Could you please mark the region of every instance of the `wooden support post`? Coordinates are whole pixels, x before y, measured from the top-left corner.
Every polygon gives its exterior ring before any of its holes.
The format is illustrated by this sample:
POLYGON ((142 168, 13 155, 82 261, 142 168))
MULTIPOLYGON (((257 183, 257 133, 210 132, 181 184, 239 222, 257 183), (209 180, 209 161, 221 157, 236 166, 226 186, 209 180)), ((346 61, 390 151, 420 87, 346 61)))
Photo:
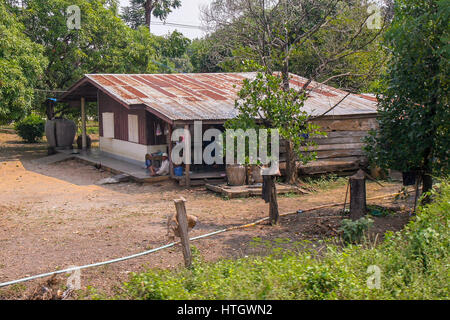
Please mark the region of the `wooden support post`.
POLYGON ((181 239, 182 249, 186 267, 190 267, 192 263, 192 256, 190 247, 189 243, 188 228, 188 222, 186 210, 185 205, 186 200, 182 197, 179 199, 174 200, 175 205, 177 213, 177 218, 179 234, 181 239))
POLYGON ((276 181, 276 176, 270 176, 271 185, 270 198, 270 203, 269 214, 272 225, 277 225, 279 221, 279 214, 277 198, 276 181))
POLYGON ((86 126, 86 114, 85 99, 83 96, 81 99, 81 112, 82 130, 82 150, 86 151, 85 150, 87 149, 87 145, 86 126))
POLYGON ((169 128, 168 139, 168 146, 169 164, 169 170, 171 178, 174 178, 174 169, 172 159, 172 132, 173 130, 172 125, 168 124, 169 128))
POLYGON ((191 152, 191 140, 189 128, 189 124, 185 125, 185 131, 187 131, 184 138, 185 146, 184 152, 185 154, 185 176, 186 180, 185 183, 186 187, 190 187, 191 182, 190 179, 190 172, 191 152))
POLYGON ((357 173, 349 178, 350 190, 350 218, 353 220, 357 220, 365 216, 367 210, 366 203, 366 194, 365 175, 364 171, 360 169, 357 173))
POLYGON ((276 176, 263 175, 263 179, 262 196, 266 203, 269 203, 269 220, 272 225, 278 224, 279 220, 279 215, 277 199, 276 182, 276 176))

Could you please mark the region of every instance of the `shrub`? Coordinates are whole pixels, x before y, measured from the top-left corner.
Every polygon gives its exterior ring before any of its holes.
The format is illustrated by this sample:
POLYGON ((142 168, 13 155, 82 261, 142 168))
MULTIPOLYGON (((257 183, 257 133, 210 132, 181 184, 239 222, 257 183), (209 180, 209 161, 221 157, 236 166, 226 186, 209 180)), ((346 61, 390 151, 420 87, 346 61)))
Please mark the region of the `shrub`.
MULTIPOLYGON (((434 193, 434 202, 424 207, 420 207, 417 214, 401 232, 388 232, 383 242, 375 247, 351 244, 345 247, 325 243, 319 255, 313 244, 307 241, 299 242, 296 250, 275 250, 265 257, 247 257, 234 260, 221 260, 211 263, 199 259, 195 250, 193 268, 187 269, 181 268, 173 271, 149 270, 143 273, 132 275, 128 283, 124 285, 124 293, 116 298, 141 299, 314 299, 448 299, 450 278, 448 270, 450 246, 450 182, 442 182, 439 191, 434 193), (380 270, 380 287, 376 289, 368 286, 368 280, 371 275, 369 266, 377 266, 380 270)), ((258 241, 265 247, 270 248, 264 241, 258 241)), ((361 225, 368 225, 367 219, 361 225)))
POLYGON ((341 223, 342 225, 340 229, 342 233, 342 237, 345 243, 356 243, 360 242, 365 233, 373 224, 373 220, 367 217, 363 217, 355 221, 348 219, 343 219, 341 223))
POLYGON ((31 115, 21 120, 15 124, 15 129, 18 135, 25 141, 29 143, 34 143, 43 137, 45 129, 45 121, 37 115, 31 115))

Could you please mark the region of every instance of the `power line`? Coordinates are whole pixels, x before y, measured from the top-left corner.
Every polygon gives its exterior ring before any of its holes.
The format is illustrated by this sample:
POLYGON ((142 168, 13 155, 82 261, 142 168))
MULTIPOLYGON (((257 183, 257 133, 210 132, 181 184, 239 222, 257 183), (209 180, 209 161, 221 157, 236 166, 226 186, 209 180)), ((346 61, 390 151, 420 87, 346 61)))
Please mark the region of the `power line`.
POLYGON ((64 93, 69 91, 59 90, 51 90, 41 89, 33 88, 33 90, 43 92, 51 92, 64 93))
POLYGON ((165 26, 180 27, 184 28, 197 29, 205 31, 207 30, 207 28, 202 26, 193 25, 177 23, 166 22, 162 22, 154 21, 156 22, 151 22, 151 25, 160 26, 165 26))

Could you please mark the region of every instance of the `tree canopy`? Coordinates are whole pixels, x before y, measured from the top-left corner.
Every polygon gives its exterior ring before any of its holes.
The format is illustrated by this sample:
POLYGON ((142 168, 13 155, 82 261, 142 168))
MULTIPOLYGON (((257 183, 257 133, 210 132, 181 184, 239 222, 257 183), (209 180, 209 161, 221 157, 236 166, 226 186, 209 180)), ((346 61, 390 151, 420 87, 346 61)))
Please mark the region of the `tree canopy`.
MULTIPOLYGON (((46 108, 45 99, 57 96, 59 91, 64 90, 80 79, 86 73, 145 73, 170 72, 175 69, 183 70, 190 70, 190 64, 183 60, 189 41, 180 34, 176 32, 166 37, 153 36, 146 27, 140 27, 134 30, 127 26, 118 14, 116 0, 23 0, 23 6, 14 7, 18 18, 24 25, 21 30, 22 36, 30 38, 29 44, 38 48, 29 50, 36 52, 36 57, 28 59, 30 63, 36 59, 41 51, 48 61, 47 65, 41 67, 43 74, 41 78, 40 89, 49 91, 35 91, 35 105, 42 110, 46 108), (67 23, 70 13, 66 9, 73 4, 80 8, 81 20, 80 28, 68 28, 67 23), (180 59, 175 61, 170 59, 180 59)), ((23 105, 22 101, 16 100, 17 104, 23 105)), ((26 77, 31 81, 33 77, 26 77)))
POLYGON ((385 44, 390 56, 387 72, 383 78, 379 98, 379 130, 372 133, 366 149, 372 162, 382 167, 404 171, 417 170, 423 174, 425 192, 431 188, 431 175, 449 174, 450 165, 450 131, 449 84, 450 74, 449 57, 450 53, 449 36, 449 24, 450 8, 448 0, 397 0, 395 8, 395 18, 385 37, 385 44))
POLYGON ((123 8, 122 17, 127 24, 134 29, 136 29, 141 26, 145 25, 151 30, 150 26, 151 20, 152 15, 157 18, 161 20, 165 20, 172 11, 172 9, 175 9, 181 6, 181 0, 130 0, 130 5, 123 8))
POLYGON ((24 33, 25 27, 18 20, 15 15, 6 3, 2 0, 0 3, 0 123, 5 123, 20 119, 31 110, 34 91, 33 89, 40 83, 47 61, 43 54, 44 50, 42 46, 31 41, 24 33))
POLYGON ((374 15, 371 1, 309 0, 294 1, 288 0, 253 0, 247 1, 235 0, 229 1, 215 0, 203 14, 203 18, 212 32, 201 48, 198 44, 194 49, 202 50, 203 66, 198 66, 205 70, 209 61, 217 62, 223 71, 239 71, 243 69, 242 61, 248 59, 254 60, 274 71, 289 71, 320 82, 326 82, 331 85, 359 92, 371 89, 372 82, 378 78, 385 60, 385 56, 379 46, 381 36, 391 17, 390 6, 391 0, 379 2, 378 12, 379 24, 374 28, 367 27, 374 15))

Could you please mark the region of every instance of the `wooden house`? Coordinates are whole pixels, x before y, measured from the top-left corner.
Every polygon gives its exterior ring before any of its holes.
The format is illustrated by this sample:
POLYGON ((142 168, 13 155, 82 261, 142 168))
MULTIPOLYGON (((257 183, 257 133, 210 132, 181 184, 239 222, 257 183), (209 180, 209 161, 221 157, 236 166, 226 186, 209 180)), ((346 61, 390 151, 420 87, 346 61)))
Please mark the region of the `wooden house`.
MULTIPOLYGON (((189 129, 192 134, 194 121, 202 121, 204 130, 211 127, 222 128, 225 121, 236 116, 235 100, 243 80, 254 78, 257 73, 215 73, 213 74, 88 74, 76 83, 61 97, 61 101, 81 106, 83 125, 83 146, 86 146, 85 127, 85 102, 96 102, 98 107, 100 142, 100 149, 109 155, 126 161, 142 163, 146 153, 165 152, 170 153, 171 145, 171 132, 178 127, 189 129)), ((349 94, 339 105, 317 121, 329 134, 326 138, 318 139, 318 161, 300 167, 301 172, 308 174, 336 171, 354 170, 363 159, 361 138, 366 135, 368 130, 376 127, 376 100, 373 96, 349 94)), ((313 82, 309 85, 310 94, 304 105, 306 111, 313 115, 321 115, 346 96, 347 92, 313 82)), ((291 88, 298 89, 303 86, 307 80, 296 75, 291 75, 291 88)), ((194 178, 196 173, 200 180, 203 176, 194 168, 188 166, 186 172, 193 169, 193 174, 187 180, 194 178)))

